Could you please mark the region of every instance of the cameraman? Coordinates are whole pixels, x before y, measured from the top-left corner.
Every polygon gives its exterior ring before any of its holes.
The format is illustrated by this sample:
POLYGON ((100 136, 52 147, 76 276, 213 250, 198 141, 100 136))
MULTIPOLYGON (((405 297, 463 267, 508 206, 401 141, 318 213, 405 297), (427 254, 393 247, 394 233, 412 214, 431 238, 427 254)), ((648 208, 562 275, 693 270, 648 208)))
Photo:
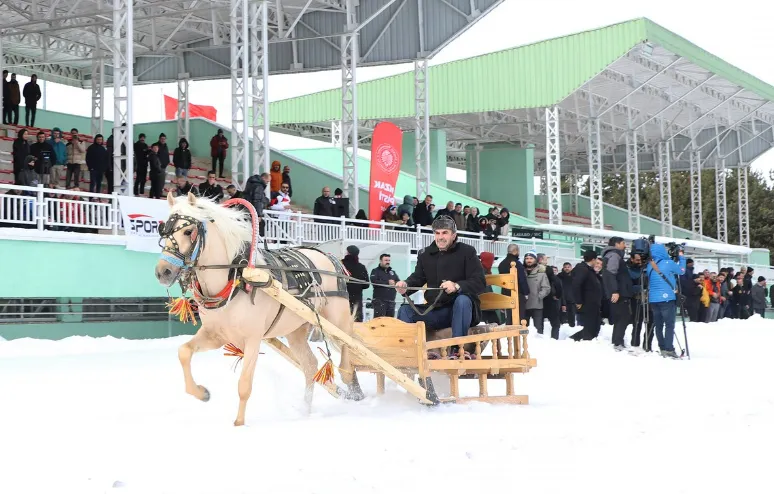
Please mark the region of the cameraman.
POLYGON ((636 241, 635 242, 627 266, 633 287, 633 295, 631 302, 633 317, 633 327, 631 341, 631 347, 637 347, 641 346, 647 352, 652 351, 653 329, 653 315, 651 310, 647 301, 648 287, 648 280, 644 272, 646 264, 643 262, 643 258, 649 250, 642 251, 638 251, 636 241), (646 328, 645 335, 641 337, 642 327, 644 322, 646 322, 646 328))
POLYGON ((682 248, 675 244, 667 244, 670 248, 669 254, 665 245, 653 243, 650 248, 650 261, 646 269, 649 285, 649 301, 653 316, 654 328, 662 356, 677 358, 674 348, 674 330, 677 311, 676 295, 679 285, 678 279, 685 271, 686 264, 682 248))
POLYGON ((603 293, 609 297, 610 307, 610 317, 613 322, 612 342, 616 350, 625 349, 624 338, 626 330, 631 320, 631 298, 634 294, 632 280, 623 259, 626 246, 624 239, 620 237, 612 237, 609 241, 609 246, 602 252, 604 267, 602 275, 604 289, 603 293))

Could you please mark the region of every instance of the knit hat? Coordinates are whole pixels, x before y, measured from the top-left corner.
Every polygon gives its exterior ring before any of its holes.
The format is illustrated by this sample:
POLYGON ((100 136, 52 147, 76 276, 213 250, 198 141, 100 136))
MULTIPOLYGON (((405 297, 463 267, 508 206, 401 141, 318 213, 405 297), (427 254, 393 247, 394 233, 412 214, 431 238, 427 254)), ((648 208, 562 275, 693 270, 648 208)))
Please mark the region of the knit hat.
POLYGON ((759 276, 757 280, 758 282, 765 281, 766 281, 766 278, 763 276, 759 276))
POLYGON ((441 215, 436 217, 432 223, 431 227, 433 231, 440 230, 450 230, 452 233, 456 233, 457 229, 456 222, 450 217, 445 215, 441 215))
POLYGON ((536 260, 537 260, 537 254, 535 250, 529 250, 524 256, 525 261, 526 259, 526 258, 531 256, 532 257, 536 260))
POLYGON ((353 256, 358 256, 360 251, 358 247, 354 245, 351 245, 346 248, 347 253, 353 256))

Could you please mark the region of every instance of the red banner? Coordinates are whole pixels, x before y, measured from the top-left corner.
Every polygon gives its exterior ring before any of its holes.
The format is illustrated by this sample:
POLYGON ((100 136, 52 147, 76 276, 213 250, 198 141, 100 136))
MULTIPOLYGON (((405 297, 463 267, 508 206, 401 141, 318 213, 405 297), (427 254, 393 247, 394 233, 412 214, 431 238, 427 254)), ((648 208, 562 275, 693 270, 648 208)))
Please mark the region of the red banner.
MULTIPOLYGON (((189 103, 189 111, 190 113, 189 118, 201 117, 215 122, 217 119, 217 111, 215 107, 206 105, 197 105, 189 103)), ((178 100, 164 94, 165 120, 177 120, 178 100)))
POLYGON ((383 213, 388 207, 395 204, 395 189, 401 166, 402 150, 402 132, 400 128, 390 122, 380 122, 374 129, 371 147, 371 161, 369 195, 369 219, 373 221, 381 221, 383 213))

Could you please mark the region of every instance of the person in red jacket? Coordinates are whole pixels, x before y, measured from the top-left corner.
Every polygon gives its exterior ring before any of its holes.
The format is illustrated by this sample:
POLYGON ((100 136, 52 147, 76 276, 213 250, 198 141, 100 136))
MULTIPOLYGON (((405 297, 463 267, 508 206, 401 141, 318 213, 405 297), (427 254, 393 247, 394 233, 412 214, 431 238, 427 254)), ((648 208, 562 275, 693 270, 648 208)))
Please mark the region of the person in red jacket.
POLYGON ((219 177, 224 179, 224 174, 223 169, 226 156, 226 151, 229 146, 228 141, 224 134, 223 130, 219 129, 216 135, 212 137, 210 142, 212 163, 211 173, 216 173, 216 164, 219 164, 219 177))

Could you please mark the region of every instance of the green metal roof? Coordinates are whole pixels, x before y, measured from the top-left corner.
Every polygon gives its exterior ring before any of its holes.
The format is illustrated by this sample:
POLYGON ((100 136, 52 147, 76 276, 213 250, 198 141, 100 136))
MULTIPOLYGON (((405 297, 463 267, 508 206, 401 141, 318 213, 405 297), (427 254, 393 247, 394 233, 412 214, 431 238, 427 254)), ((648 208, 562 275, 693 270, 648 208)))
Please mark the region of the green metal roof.
MULTIPOLYGON (((641 18, 592 30, 430 67, 428 77, 431 115, 447 115, 544 107, 557 104, 640 43, 649 42, 661 46, 701 67, 762 97, 774 101, 774 87, 735 67, 646 18, 641 18)), ((414 115, 414 90, 413 71, 358 84, 358 114, 360 119, 408 118, 414 115)), ((270 103, 271 124, 309 123, 333 121, 341 118, 341 92, 339 88, 270 103)))
MULTIPOLYGON (((339 176, 343 176, 343 160, 340 148, 329 147, 323 148, 284 150, 283 153, 307 162, 339 176)), ((468 205, 486 209, 491 206, 484 202, 464 195, 447 188, 432 184, 430 184, 430 194, 434 197, 436 205, 444 204, 448 201, 460 202, 468 205)), ((395 196, 400 202, 404 195, 416 195, 416 176, 404 172, 400 172, 396 186, 395 196)), ((367 190, 370 180, 370 161, 362 157, 358 157, 358 185, 367 190)), ((511 213, 511 224, 518 226, 535 225, 539 223, 530 219, 511 213)))

